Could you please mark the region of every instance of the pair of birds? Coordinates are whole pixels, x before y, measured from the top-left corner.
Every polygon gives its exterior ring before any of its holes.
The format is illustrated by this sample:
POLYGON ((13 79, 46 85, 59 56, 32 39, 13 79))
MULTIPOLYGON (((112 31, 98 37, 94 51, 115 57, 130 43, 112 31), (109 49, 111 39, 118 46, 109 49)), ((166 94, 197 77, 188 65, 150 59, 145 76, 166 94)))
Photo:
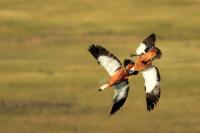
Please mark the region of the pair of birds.
POLYGON ((147 111, 149 111, 153 110, 155 105, 156 105, 159 100, 161 94, 160 85, 160 75, 159 71, 156 67, 152 65, 153 60, 156 59, 160 59, 162 54, 161 53, 160 49, 159 49, 155 46, 156 36, 153 32, 145 39, 142 42, 136 50, 136 54, 131 54, 131 56, 137 56, 137 58, 134 63, 131 59, 126 59, 125 58, 123 66, 122 64, 116 56, 115 56, 106 49, 99 45, 91 45, 88 50, 98 62, 100 65, 104 67, 110 76, 108 82, 100 87, 99 91, 105 90, 107 88, 114 86, 115 88, 115 92, 113 100, 113 105, 109 115, 111 115, 118 111, 123 105, 125 102, 127 98, 129 90, 129 85, 128 78, 133 75, 137 75, 139 71, 140 72, 142 73, 145 81, 146 103, 147 107, 147 111))

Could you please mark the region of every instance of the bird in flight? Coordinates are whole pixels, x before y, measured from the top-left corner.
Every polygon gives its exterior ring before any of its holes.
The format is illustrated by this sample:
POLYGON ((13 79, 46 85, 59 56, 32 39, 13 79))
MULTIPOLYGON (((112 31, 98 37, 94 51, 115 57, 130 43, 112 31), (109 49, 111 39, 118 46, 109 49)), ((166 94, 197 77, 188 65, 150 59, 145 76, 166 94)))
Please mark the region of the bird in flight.
MULTIPOLYGON (((104 67, 104 68, 108 73, 110 77, 107 83, 101 86, 99 90, 100 91, 105 90, 106 88, 114 86, 115 88, 115 92, 113 101, 113 105, 111 111, 110 110, 110 115, 114 114, 116 111, 120 109, 125 102, 128 95, 129 87, 128 76, 129 78, 129 70, 125 68, 116 56, 115 56, 106 49, 99 45, 91 45, 88 50, 98 62, 100 65, 104 67)), ((126 61, 125 61, 126 63, 128 62, 126 61)))
POLYGON ((118 111, 123 105, 125 102, 128 96, 129 86, 129 82, 128 80, 131 75, 137 75, 139 71, 141 71, 144 77, 145 81, 146 99, 147 103, 147 110, 149 111, 153 109, 155 104, 157 103, 160 96, 160 89, 159 85, 160 79, 160 75, 158 69, 152 65, 152 63, 153 59, 158 58, 159 58, 159 54, 161 53, 158 48, 154 48, 151 44, 155 43, 155 39, 153 39, 155 35, 151 35, 145 39, 141 45, 137 48, 136 52, 138 57, 134 63, 131 59, 126 59, 125 58, 123 66, 122 64, 117 57, 110 52, 105 48, 99 45, 91 45, 88 50, 93 56, 101 66, 103 66, 110 76, 106 84, 102 85, 99 90, 100 91, 104 90, 107 88, 114 86, 115 90, 115 92, 113 100, 113 105, 109 115, 111 115, 118 111))
MULTIPOLYGON (((133 72, 132 73, 135 71, 141 71, 145 81, 145 85, 146 99, 147 111, 152 111, 159 100, 161 94, 160 85, 161 78, 160 73, 157 67, 155 67, 152 63, 154 59, 160 59, 162 55, 161 50, 155 46, 156 37, 154 33, 153 33, 150 35, 145 39, 142 42, 136 50, 136 54, 131 54, 131 56, 138 56, 138 57, 135 62, 135 65, 129 70, 133 72)), ((130 71, 129 73, 131 73, 130 71)))

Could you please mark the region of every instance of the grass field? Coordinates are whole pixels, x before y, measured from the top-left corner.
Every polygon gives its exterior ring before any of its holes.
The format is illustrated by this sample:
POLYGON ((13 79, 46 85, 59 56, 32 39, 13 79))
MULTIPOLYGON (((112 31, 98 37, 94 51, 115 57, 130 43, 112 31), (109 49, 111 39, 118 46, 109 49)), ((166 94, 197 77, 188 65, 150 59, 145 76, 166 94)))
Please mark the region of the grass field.
POLYGON ((200 133, 200 127, 200 51, 200 0, 154 0, 150 1, 140 0, 100 0, 48 0, 44 1, 38 0, 0 0, 0 132, 5 133, 119 133, 200 133), (138 45, 146 36, 154 31, 158 35, 157 45, 162 49, 163 55, 161 60, 155 62, 155 64, 160 70, 162 78, 162 95, 159 103, 153 112, 146 112, 146 106, 144 88, 144 82, 142 76, 132 77, 130 81, 131 88, 128 99, 122 109, 112 117, 108 116, 112 104, 113 90, 111 89, 101 93, 97 92, 101 84, 106 81, 108 74, 97 63, 92 57, 87 50, 90 44, 95 43, 99 43, 111 51, 122 60, 135 50, 138 45))

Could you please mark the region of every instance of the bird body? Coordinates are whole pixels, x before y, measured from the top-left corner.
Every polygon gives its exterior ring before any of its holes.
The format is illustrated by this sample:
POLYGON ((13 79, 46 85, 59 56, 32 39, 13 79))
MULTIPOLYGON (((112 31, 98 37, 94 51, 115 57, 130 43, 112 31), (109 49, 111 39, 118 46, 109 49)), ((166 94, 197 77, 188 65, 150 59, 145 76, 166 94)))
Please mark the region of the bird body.
POLYGON ((107 88, 111 87, 116 84, 122 81, 127 80, 128 80, 129 75, 128 70, 123 67, 120 68, 120 69, 116 71, 114 75, 110 76, 106 84, 102 85, 100 90, 99 91, 103 90, 107 88))
POLYGON ((128 70, 123 67, 120 68, 120 69, 115 72, 115 74, 110 77, 108 81, 109 87, 110 87, 123 80, 124 80, 128 79, 129 75, 128 70))
POLYGON ((160 54, 158 54, 158 51, 160 51, 156 48, 154 48, 144 54, 142 54, 136 58, 138 59, 135 60, 135 64, 133 66, 135 71, 140 71, 144 70, 151 65, 153 61, 155 58, 158 59, 160 58, 160 54))

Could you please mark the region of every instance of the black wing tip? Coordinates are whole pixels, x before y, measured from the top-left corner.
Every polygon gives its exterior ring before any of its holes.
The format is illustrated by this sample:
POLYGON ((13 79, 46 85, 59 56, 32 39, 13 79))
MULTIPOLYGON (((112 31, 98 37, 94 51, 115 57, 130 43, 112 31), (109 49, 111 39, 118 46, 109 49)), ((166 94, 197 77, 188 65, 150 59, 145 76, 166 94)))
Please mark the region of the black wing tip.
POLYGON ((143 40, 144 41, 142 42, 148 46, 155 46, 156 36, 156 34, 155 33, 151 33, 147 38, 143 40))
POLYGON ((149 36, 153 36, 156 37, 156 34, 154 32, 149 35, 149 36))
POLYGON ((89 46, 88 50, 94 57, 95 58, 97 59, 100 55, 109 55, 109 51, 104 48, 98 44, 93 44, 89 46))
POLYGON ((107 56, 111 57, 119 62, 119 64, 121 64, 120 60, 106 49, 106 48, 103 47, 98 44, 94 44, 90 45, 90 47, 88 49, 89 52, 93 55, 95 59, 98 59, 99 56, 104 56, 102 55, 107 56))
POLYGON ((147 38, 150 38, 156 40, 156 34, 154 32, 150 34, 147 38))
POLYGON ((90 49, 97 49, 104 48, 99 44, 91 44, 88 49, 90 52, 90 49))
POLYGON ((113 104, 113 106, 110 112, 110 116, 112 116, 114 114, 122 107, 126 100, 126 98, 124 98, 119 101, 113 104))
POLYGON ((89 46, 88 50, 97 60, 98 54, 98 50, 99 52, 98 47, 98 45, 95 45, 93 44, 89 46))
POLYGON ((152 92, 148 93, 146 93, 146 98, 147 110, 148 112, 152 111, 158 102, 159 102, 161 92, 160 94, 160 87, 156 87, 152 92))

